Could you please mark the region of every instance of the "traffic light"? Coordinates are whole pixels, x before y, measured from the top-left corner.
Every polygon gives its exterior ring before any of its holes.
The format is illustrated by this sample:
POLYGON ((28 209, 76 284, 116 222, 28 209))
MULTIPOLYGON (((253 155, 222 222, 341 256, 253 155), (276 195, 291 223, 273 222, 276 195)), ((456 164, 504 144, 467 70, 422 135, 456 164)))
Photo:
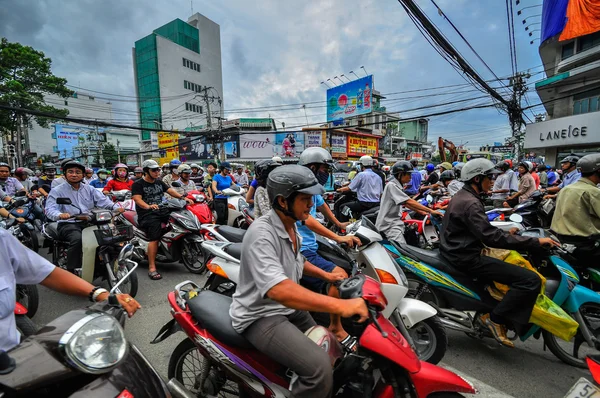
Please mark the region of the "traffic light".
POLYGON ((9 145, 8 146, 8 153, 9 157, 16 157, 15 145, 11 145, 13 144, 9 145))

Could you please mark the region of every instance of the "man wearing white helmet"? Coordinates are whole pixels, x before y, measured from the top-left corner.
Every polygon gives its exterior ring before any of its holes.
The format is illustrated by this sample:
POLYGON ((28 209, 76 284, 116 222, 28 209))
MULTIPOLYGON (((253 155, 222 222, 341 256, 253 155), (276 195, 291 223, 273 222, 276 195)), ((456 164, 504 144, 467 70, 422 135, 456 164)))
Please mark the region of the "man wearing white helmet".
MULTIPOLYGON (((359 161, 364 171, 356 175, 349 185, 338 189, 337 192, 341 193, 350 191, 357 192, 358 201, 348 203, 343 206, 351 211, 353 218, 357 218, 360 213, 379 205, 383 188, 383 184, 381 179, 372 169, 374 165, 374 159, 370 156, 362 156, 359 161)), ((341 221, 347 221, 351 218, 346 215, 346 219, 341 221)))
POLYGON ((179 178, 178 182, 183 186, 179 187, 173 187, 175 191, 182 195, 187 192, 198 189, 195 184, 190 178, 192 171, 190 166, 185 164, 181 164, 177 169, 180 178, 179 178))
POLYGON ((203 170, 198 164, 194 163, 193 162, 190 166, 191 170, 190 179, 192 181, 196 184, 197 187, 202 186, 203 181, 204 177, 203 174, 203 170))
POLYGON ((466 185, 451 200, 444 217, 440 242, 440 255, 458 270, 470 276, 485 280, 492 280, 509 286, 510 290, 490 314, 480 315, 480 321, 486 325, 498 342, 509 347, 514 347, 512 341, 507 338, 505 323, 511 322, 519 334, 525 331, 542 284, 540 278, 536 273, 491 257, 481 255, 482 248, 487 247, 521 250, 539 249, 541 245, 559 245, 550 238, 536 238, 514 235, 492 226, 488 220, 481 195, 490 191, 492 187, 492 177, 500 172, 490 160, 481 158, 468 161, 461 171, 461 178, 466 185))

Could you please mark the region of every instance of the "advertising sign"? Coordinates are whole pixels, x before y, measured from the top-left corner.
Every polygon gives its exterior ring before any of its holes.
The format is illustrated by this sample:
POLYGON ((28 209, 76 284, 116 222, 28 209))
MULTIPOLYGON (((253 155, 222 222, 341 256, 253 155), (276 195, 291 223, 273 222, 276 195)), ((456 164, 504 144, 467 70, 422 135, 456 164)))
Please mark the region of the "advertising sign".
POLYGON ((179 149, 178 144, 179 138, 179 134, 172 133, 158 132, 157 136, 158 142, 158 147, 160 155, 160 164, 167 163, 174 159, 179 159, 179 149))
MULTIPOLYGON (((78 151, 79 141, 79 137, 85 138, 85 145, 88 147, 96 148, 96 143, 101 140, 99 136, 96 138, 96 129, 82 126, 75 126, 56 124, 54 125, 58 153, 60 158, 75 157, 81 156, 79 149, 78 151)), ((98 128, 97 133, 104 133, 104 128, 98 128)))
POLYGON ((332 133, 331 138, 331 151, 332 157, 341 158, 345 158, 347 149, 347 137, 345 133, 332 133))
POLYGON ((371 137, 358 136, 352 135, 348 135, 347 155, 352 156, 361 156, 365 155, 376 156, 378 155, 378 139, 371 137))
POLYGON ((304 136, 304 132, 287 132, 285 133, 279 133, 275 134, 275 153, 273 154, 283 157, 298 157, 305 147, 304 136))
MULTIPOLYGON (((192 137, 191 142, 191 148, 190 155, 186 156, 187 161, 194 160, 201 160, 214 159, 215 155, 213 151, 213 144, 206 142, 205 138, 192 137)), ((237 158, 239 153, 238 148, 238 143, 236 139, 231 141, 226 141, 224 145, 227 159, 233 158, 237 158)), ((221 145, 217 144, 217 148, 221 145)))
POLYGON ((327 121, 331 121, 369 113, 372 111, 372 100, 373 76, 369 75, 364 77, 339 86, 333 87, 327 90, 327 121))
POLYGON ((275 136, 274 134, 262 134, 258 133, 246 134, 242 133, 239 138, 240 144, 240 157, 246 159, 266 159, 274 156, 275 136))
POLYGON ((305 134, 305 146, 306 148, 313 147, 325 147, 326 136, 325 132, 317 131, 307 131, 305 134))
POLYGON ((537 123, 527 124, 524 146, 526 149, 533 148, 562 147, 566 146, 587 145, 594 144, 600 142, 600 112, 591 112, 583 114, 559 118, 537 123))

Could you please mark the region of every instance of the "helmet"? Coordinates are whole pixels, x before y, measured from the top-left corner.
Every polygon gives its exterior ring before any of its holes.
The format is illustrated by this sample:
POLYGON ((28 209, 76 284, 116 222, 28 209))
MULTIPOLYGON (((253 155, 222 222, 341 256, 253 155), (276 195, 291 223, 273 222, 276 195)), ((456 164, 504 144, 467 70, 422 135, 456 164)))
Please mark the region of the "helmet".
POLYGON ((445 169, 446 170, 450 170, 452 169, 452 165, 448 162, 444 162, 439 165, 440 167, 445 169))
POLYGON ((272 159, 273 161, 278 162, 282 164, 283 164, 283 161, 281 157, 279 156, 273 156, 272 159))
POLYGON ((122 163, 119 163, 115 165, 113 169, 115 171, 119 168, 126 168, 124 169, 128 170, 128 166, 122 163))
POLYGON ((88 167, 86 167, 85 172, 86 173, 93 173, 93 169, 92 169, 88 167))
POLYGON ((547 169, 546 166, 547 165, 541 164, 537 166, 537 170, 540 172, 545 171, 547 169))
POLYGON ((513 167, 513 163, 511 159, 507 159, 504 161, 508 164, 509 168, 512 168, 513 167))
POLYGON ((68 163, 69 162, 74 161, 74 159, 70 158, 66 158, 62 160, 60 164, 62 170, 63 167, 64 169, 64 165, 68 163))
POLYGON ((169 163, 164 163, 161 167, 162 169, 169 168, 169 163))
POLYGON ((452 170, 457 178, 460 178, 461 174, 461 172, 465 164, 461 162, 457 162, 453 167, 452 170))
POLYGON ((33 174, 33 171, 27 168, 22 167, 18 167, 14 172, 15 176, 23 178, 33 174))
POLYGON ((202 168, 197 164, 196 163, 192 163, 190 166, 191 169, 197 168, 198 169, 202 168))
POLYGON ((519 166, 521 166, 525 168, 527 172, 531 172, 533 167, 534 166, 530 163, 532 162, 525 161, 521 161, 519 164, 519 166))
POLYGON ((398 161, 392 166, 391 170, 391 174, 395 176, 400 173, 405 173, 412 172, 413 168, 409 161, 398 161))
POLYGON ((440 174, 440 181, 445 182, 443 181, 448 181, 456 179, 455 173, 451 170, 446 170, 440 174))
POLYGON ((577 167, 581 173, 585 174, 589 174, 600 171, 600 153, 596 153, 594 154, 590 154, 582 157, 577 163, 577 167))
POLYGON ((46 170, 52 169, 56 170, 56 165, 52 163, 46 163, 42 165, 42 169, 45 171, 46 170))
POLYGON ((177 159, 172 159, 169 164, 169 168, 174 168, 179 167, 182 163, 181 161, 177 159))
POLYGON ((561 165, 567 163, 571 163, 571 165, 576 165, 577 163, 580 159, 578 156, 572 155, 570 155, 561 160, 561 165))
POLYGON ((319 147, 311 147, 304 150, 300 155, 298 164, 302 166, 307 166, 315 163, 333 165, 333 160, 331 155, 326 149, 319 147))
POLYGON ((108 176, 109 172, 107 169, 106 169, 99 169, 97 172, 98 176, 100 174, 107 174, 108 176))
POLYGON ((255 168, 256 176, 260 179, 266 179, 271 171, 277 167, 281 166, 282 164, 271 159, 267 159, 265 160, 261 160, 255 163, 255 168))
POLYGON ((184 173, 191 173, 191 168, 190 166, 185 164, 181 164, 177 169, 177 172, 178 170, 179 174, 184 173))
POLYGON ((426 167, 426 170, 430 173, 434 171, 435 170, 435 166, 431 163, 428 163, 426 167))
MULTIPOLYGON (((135 173, 143 173, 143 168, 138 166, 139 167, 135 167, 134 172, 135 173)), ((158 167, 158 164, 157 165, 158 167)))
POLYGON ((510 168, 510 167, 507 161, 502 161, 496 164, 496 168, 497 168, 505 172, 510 168))
POLYGON ((487 159, 483 158, 479 158, 477 159, 473 159, 467 162, 463 167, 461 171, 461 181, 467 182, 478 176, 500 173, 495 167, 494 163, 487 159))
POLYGON ((411 158, 410 163, 413 167, 417 167, 418 165, 418 161, 419 163, 418 159, 412 159, 411 158))
POLYGON ((359 161, 360 164, 365 167, 372 167, 374 164, 373 158, 371 156, 365 155, 360 158, 359 161))
POLYGON ((85 173, 85 166, 79 162, 75 160, 70 160, 62 163, 62 170, 64 174, 69 169, 75 168, 79 168, 82 172, 83 173, 85 173))
POLYGON ((220 166, 218 167, 222 170, 227 169, 231 170, 231 164, 228 162, 222 162, 220 166))
POLYGON ((552 166, 548 165, 546 165, 546 169, 549 170, 553 169, 552 168, 552 166))
POLYGON ((312 171, 303 166, 297 165, 286 165, 277 168, 270 173, 267 182, 267 193, 273 204, 280 195, 287 200, 293 193, 303 193, 313 195, 322 195, 325 191, 318 181, 312 171))
POLYGON ((455 161, 453 162, 452 163, 453 168, 455 166, 456 166, 457 163, 458 165, 459 161, 455 161))
MULTIPOLYGON (((151 169, 155 169, 160 167, 159 166, 157 162, 151 159, 147 160, 145 160, 142 164, 143 173, 144 172, 148 172, 150 168, 151 169)), ((163 167, 165 166, 164 164, 163 167)))
POLYGON ((4 162, 0 162, 0 167, 5 167, 9 169, 9 171, 11 170, 10 166, 6 163, 4 162))

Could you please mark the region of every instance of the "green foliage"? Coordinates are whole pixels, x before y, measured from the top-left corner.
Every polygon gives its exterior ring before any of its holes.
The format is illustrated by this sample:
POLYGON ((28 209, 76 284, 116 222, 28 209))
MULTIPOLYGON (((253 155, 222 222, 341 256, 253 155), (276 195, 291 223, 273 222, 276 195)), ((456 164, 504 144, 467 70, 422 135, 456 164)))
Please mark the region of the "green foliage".
MULTIPOLYGON (((69 111, 56 108, 45 103, 44 94, 54 94, 64 98, 72 96, 74 92, 66 87, 67 80, 53 75, 51 71, 52 61, 42 52, 36 50, 29 46, 24 46, 18 43, 12 43, 3 37, 0 42, 0 103, 14 107, 33 109, 61 116, 67 116, 69 111)), ((0 131, 15 131, 18 117, 30 125, 32 118, 23 114, 18 115, 14 112, 0 109, 0 131)), ((45 127, 54 120, 42 117, 33 117, 40 126, 45 127)))
MULTIPOLYGON (((118 157, 117 152, 115 146, 111 143, 106 143, 103 147, 103 156, 105 163, 105 167, 110 168, 114 167, 118 162, 118 157)), ((99 163, 99 160, 96 162, 99 163)))

